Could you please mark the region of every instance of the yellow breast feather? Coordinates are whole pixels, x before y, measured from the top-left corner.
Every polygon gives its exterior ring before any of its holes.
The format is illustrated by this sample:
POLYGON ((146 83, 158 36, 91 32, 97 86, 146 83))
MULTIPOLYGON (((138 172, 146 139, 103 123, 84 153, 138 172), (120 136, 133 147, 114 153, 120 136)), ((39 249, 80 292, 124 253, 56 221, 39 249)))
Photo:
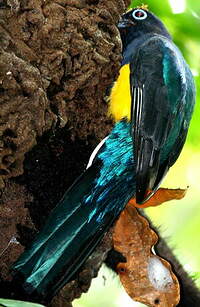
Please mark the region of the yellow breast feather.
POLYGON ((113 87, 111 91, 109 107, 108 113, 117 121, 122 120, 120 119, 126 118, 130 121, 131 113, 131 103, 130 82, 130 69, 129 64, 127 64, 121 67, 119 76, 113 87))

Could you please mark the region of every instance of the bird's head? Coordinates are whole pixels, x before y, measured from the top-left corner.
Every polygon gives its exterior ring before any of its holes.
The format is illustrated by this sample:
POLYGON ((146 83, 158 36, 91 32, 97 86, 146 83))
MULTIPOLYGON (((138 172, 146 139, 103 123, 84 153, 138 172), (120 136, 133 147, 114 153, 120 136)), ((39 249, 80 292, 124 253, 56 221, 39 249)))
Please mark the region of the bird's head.
POLYGON ((127 13, 123 14, 118 24, 118 27, 120 32, 123 45, 124 49, 130 43, 134 40, 137 39, 146 34, 157 34, 162 35, 166 37, 171 38, 170 35, 162 22, 145 7, 146 8, 140 7, 129 10, 127 13))

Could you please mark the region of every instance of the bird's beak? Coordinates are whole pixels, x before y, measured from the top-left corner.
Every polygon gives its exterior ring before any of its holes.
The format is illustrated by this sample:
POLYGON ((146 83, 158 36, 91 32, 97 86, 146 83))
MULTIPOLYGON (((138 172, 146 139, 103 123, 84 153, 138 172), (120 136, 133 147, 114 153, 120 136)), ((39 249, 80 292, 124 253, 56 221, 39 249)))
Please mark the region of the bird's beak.
POLYGON ((124 19, 120 19, 118 24, 118 28, 121 29, 132 26, 136 25, 135 24, 133 21, 126 19, 122 18, 124 19))

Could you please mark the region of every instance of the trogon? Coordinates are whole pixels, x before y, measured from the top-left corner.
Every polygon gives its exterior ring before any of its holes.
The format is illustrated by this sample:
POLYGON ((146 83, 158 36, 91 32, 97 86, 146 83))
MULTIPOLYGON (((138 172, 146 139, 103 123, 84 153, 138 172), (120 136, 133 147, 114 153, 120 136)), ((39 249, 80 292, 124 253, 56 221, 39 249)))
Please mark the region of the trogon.
POLYGON ((122 16, 118 26, 122 40, 123 52, 123 58, 119 75, 111 91, 108 115, 113 117, 115 124, 111 132, 97 147, 91 158, 87 169, 66 192, 49 217, 43 229, 30 246, 20 257, 13 267, 16 277, 21 276, 21 286, 25 292, 32 296, 48 300, 65 284, 73 278, 82 265, 92 252, 128 202, 132 197, 136 197, 137 203, 142 204, 155 192, 166 173, 178 157, 184 144, 193 110, 195 99, 195 88, 192 74, 181 53, 172 41, 171 37, 164 25, 157 17, 147 10, 140 7, 130 10, 122 16))

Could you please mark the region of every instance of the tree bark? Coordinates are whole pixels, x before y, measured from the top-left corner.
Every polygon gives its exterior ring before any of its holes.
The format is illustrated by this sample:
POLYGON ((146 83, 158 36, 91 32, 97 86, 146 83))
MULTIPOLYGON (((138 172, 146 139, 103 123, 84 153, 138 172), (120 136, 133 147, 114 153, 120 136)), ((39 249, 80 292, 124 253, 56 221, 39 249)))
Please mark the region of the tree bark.
MULTIPOLYGON (((107 116, 107 103, 104 98, 107 87, 111 85, 118 73, 121 59, 121 41, 116 25, 120 16, 131 1, 124 0, 1 0, 0 5, 0 99, 1 103, 0 136, 0 184, 1 188, 0 211, 1 238, 0 249, 0 296, 11 297, 14 290, 11 282, 12 278, 9 272, 9 268, 43 225, 50 211, 62 196, 64 192, 84 169, 92 151, 99 141, 108 134, 112 126, 112 121, 107 116)), ((52 306, 63 306, 63 295, 70 301, 79 296, 89 288, 92 277, 96 276, 107 251, 111 248, 111 241, 109 235, 87 262, 75 281, 65 287, 65 291, 52 302, 52 306)), ((66 307, 66 298, 64 302, 66 307)))

